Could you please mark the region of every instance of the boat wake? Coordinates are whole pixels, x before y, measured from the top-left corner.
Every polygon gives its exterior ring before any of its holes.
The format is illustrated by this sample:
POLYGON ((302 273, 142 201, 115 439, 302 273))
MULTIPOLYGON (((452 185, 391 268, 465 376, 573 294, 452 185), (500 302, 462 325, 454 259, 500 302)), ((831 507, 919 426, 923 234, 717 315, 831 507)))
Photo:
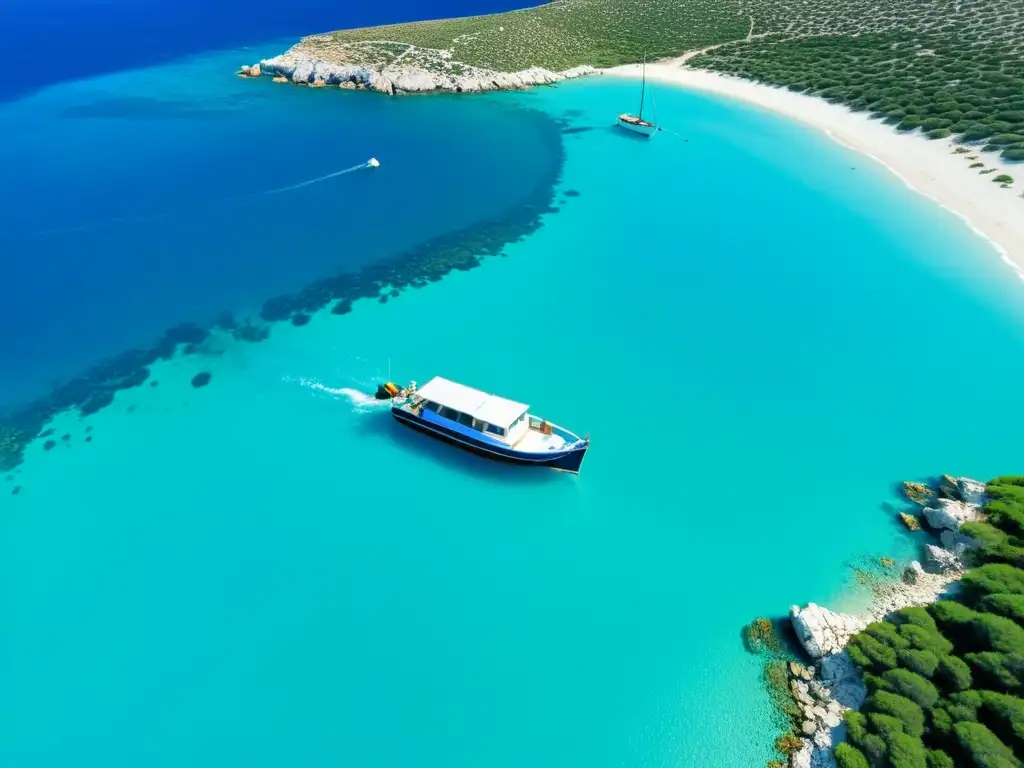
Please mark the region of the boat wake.
MULTIPOLYGON (((286 186, 218 198, 201 203, 201 207, 205 208, 211 205, 219 205, 285 193, 320 183, 361 170, 379 168, 379 163, 374 157, 366 162, 344 169, 286 186)), ((151 222, 184 213, 183 208, 154 214, 145 214, 123 217, 111 217, 89 224, 56 228, 29 233, 28 237, 42 237, 92 231, 119 224, 151 222)))
POLYGON ((378 167, 377 161, 373 157, 370 160, 352 167, 337 171, 294 184, 286 186, 230 198, 225 198, 218 202, 248 199, 255 197, 267 196, 292 191, 316 184, 360 170, 378 167))
POLYGON ((318 381, 307 379, 299 379, 298 383, 305 388, 328 395, 336 399, 348 400, 357 410, 376 409, 389 406, 389 401, 377 399, 371 395, 351 387, 331 388, 318 381))

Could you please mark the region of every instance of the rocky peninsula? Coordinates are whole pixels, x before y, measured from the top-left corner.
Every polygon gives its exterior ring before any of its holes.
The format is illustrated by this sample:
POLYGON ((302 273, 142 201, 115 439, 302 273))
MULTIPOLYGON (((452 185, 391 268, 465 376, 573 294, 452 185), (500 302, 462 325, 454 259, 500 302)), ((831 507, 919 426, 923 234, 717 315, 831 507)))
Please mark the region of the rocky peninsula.
POLYGON ((861 670, 846 651, 849 642, 870 624, 885 619, 900 609, 933 603, 963 574, 968 553, 978 543, 960 532, 960 524, 982 519, 982 506, 985 500, 985 484, 969 478, 946 478, 934 490, 920 484, 908 483, 904 491, 921 507, 921 515, 942 545, 925 544, 923 562, 913 561, 904 570, 899 580, 873 584, 874 597, 867 610, 856 616, 835 612, 812 603, 804 607, 792 606, 789 619, 797 641, 812 663, 806 665, 792 660, 786 664, 787 690, 782 692, 782 708, 793 722, 795 735, 784 736, 779 741, 780 749, 789 755, 789 768, 836 768, 833 748, 844 736, 843 712, 860 709, 868 694, 861 670))
POLYGON ((557 72, 535 66, 511 73, 454 62, 449 51, 422 48, 410 44, 379 42, 360 44, 334 44, 330 35, 314 35, 305 38, 281 55, 261 60, 258 64, 240 67, 239 75, 249 77, 272 76, 276 82, 287 82, 315 87, 335 86, 353 89, 365 89, 389 95, 432 92, 474 93, 501 90, 519 90, 538 85, 546 85, 599 72, 594 67, 580 66, 557 72))

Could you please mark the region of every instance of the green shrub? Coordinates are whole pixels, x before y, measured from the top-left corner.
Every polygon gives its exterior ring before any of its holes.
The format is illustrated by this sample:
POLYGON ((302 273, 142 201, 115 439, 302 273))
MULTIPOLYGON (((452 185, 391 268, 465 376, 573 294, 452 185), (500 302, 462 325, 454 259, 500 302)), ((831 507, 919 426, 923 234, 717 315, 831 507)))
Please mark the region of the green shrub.
POLYGON ((892 647, 879 641, 870 635, 860 633, 853 638, 848 647, 851 657, 857 664, 865 668, 880 671, 895 668, 898 663, 896 652, 892 647))
MULTIPOLYGON (((1008 565, 996 563, 990 563, 968 571, 964 576, 961 581, 965 591, 974 596, 979 597, 985 594, 1024 594, 1024 571, 1008 565)), ((932 606, 956 605, 948 601, 940 601, 932 606)), ((933 614, 941 626, 942 622, 933 610, 933 614)))
POLYGON ((1024 660, 1018 657, 996 652, 965 653, 964 659, 971 666, 972 676, 977 683, 999 690, 1018 691, 1024 679, 1024 660))
POLYGON ((937 736, 941 738, 949 738, 952 734, 952 729, 954 721, 948 711, 942 706, 938 706, 931 711, 932 719, 930 729, 933 736, 937 736))
POLYGON ((929 750, 926 755, 926 762, 927 768, 955 768, 955 764, 952 758, 947 754, 939 750, 929 750))
POLYGON ((992 179, 993 182, 1011 184, 1013 183, 1013 177, 1006 174, 1001 174, 992 179))
POLYGON ((1024 623, 1024 595, 1018 594, 990 594, 983 597, 979 603, 979 609, 988 613, 1008 618, 1016 621, 1019 625, 1024 623))
POLYGON ((853 744, 859 744, 863 736, 868 733, 868 728, 866 715, 855 710, 847 710, 844 715, 844 719, 846 724, 848 737, 853 744))
POLYGON ((1000 500, 1024 506, 1024 487, 1012 482, 1000 482, 998 483, 991 483, 986 486, 986 493, 991 500, 1000 500))
POLYGON ((857 746, 866 757, 871 765, 881 765, 885 759, 887 752, 887 746, 884 740, 879 736, 868 732, 857 746))
POLYGON ((907 669, 892 669, 881 675, 885 685, 888 689, 909 699, 924 709, 931 709, 939 699, 939 693, 936 687, 929 681, 920 675, 907 669))
POLYGON ((1006 533, 988 522, 969 522, 961 525, 961 532, 979 542, 982 547, 994 546, 1008 542, 1008 537, 1006 533))
POLYGON ((1015 696, 984 690, 981 694, 982 702, 982 715, 979 719, 1005 743, 1014 747, 1016 751, 1024 753, 1024 700, 1015 696))
POLYGON ((903 733, 896 733, 889 743, 889 763, 892 768, 927 768, 926 748, 920 738, 916 738, 903 733))
POLYGON ((985 511, 991 523, 1012 536, 1024 536, 1024 506, 1012 499, 1000 499, 988 502, 985 507, 985 511))
MULTIPOLYGON (((1011 537, 1004 531, 989 523, 975 522, 962 525, 961 532, 977 540, 981 546, 980 556, 983 561, 993 563, 1003 563, 1019 568, 1024 568, 1024 539, 1011 537)), ((995 179, 1004 180, 1007 174, 1002 174, 995 179)), ((1008 183, 1003 180, 999 183, 1008 183)))
POLYGON ((952 691, 961 691, 968 690, 972 684, 972 677, 969 665, 957 656, 948 655, 940 657, 935 678, 945 689, 952 691))
POLYGON ((946 138, 953 134, 949 128, 938 128, 926 131, 925 135, 928 139, 935 140, 946 138))
POLYGON ((1019 768, 1020 764, 1014 756, 1013 752, 1004 744, 990 730, 980 723, 957 723, 954 727, 954 731, 960 746, 978 768, 1019 768))
POLYGON ((920 650, 929 651, 937 656, 945 655, 953 649, 953 643, 941 634, 937 628, 929 629, 919 625, 908 625, 900 627, 900 634, 907 639, 912 647, 920 650))
POLYGON ((960 140, 966 142, 978 141, 992 135, 993 131, 990 127, 982 125, 975 125, 970 128, 961 135, 960 140))
POLYGON ((887 622, 876 622, 868 625, 862 632, 868 635, 896 650, 909 648, 910 643, 905 637, 900 635, 899 631, 894 625, 887 622))
POLYGON ((954 722, 968 721, 973 722, 977 721, 977 711, 983 704, 979 691, 969 690, 952 695, 945 703, 945 708, 954 722))
POLYGON ((848 743, 842 742, 836 746, 834 754, 838 768, 870 768, 870 764, 864 754, 855 747, 848 743))
POLYGON ((905 732, 900 720, 892 716, 876 712, 872 712, 868 714, 868 720, 871 726, 872 731, 883 738, 887 744, 891 743, 894 734, 902 734, 905 732))
POLYGON ((913 736, 919 736, 923 733, 925 720, 924 712, 915 702, 901 695, 887 691, 879 690, 869 696, 864 705, 864 711, 869 712, 876 712, 893 716, 901 722, 904 731, 913 736))
POLYGON ((1012 620, 989 613, 980 613, 973 623, 980 641, 986 644, 986 649, 1019 656, 1024 660, 1024 629, 1012 620))
POLYGON ((904 629, 908 625, 918 626, 926 630, 938 631, 937 625, 934 619, 927 609, 922 607, 908 607, 895 612, 892 617, 892 623, 904 629))
POLYGON ((898 658, 903 667, 912 671, 926 678, 931 678, 936 670, 938 663, 938 656, 934 653, 928 650, 906 649, 898 652, 898 658))
POLYGON ((873 692, 877 690, 888 690, 888 689, 883 679, 879 676, 864 672, 862 675, 865 685, 869 692, 873 692))
POLYGON ((911 131, 922 126, 923 120, 919 115, 908 115, 895 127, 900 131, 911 131))
POLYGON ((1024 136, 1017 134, 1007 133, 992 136, 989 140, 989 144, 1004 145, 1012 144, 1020 142, 1024 142, 1024 136))
POLYGON ((1020 161, 1024 160, 1024 149, 1009 149, 1003 151, 1001 155, 1004 159, 1012 161, 1020 161))

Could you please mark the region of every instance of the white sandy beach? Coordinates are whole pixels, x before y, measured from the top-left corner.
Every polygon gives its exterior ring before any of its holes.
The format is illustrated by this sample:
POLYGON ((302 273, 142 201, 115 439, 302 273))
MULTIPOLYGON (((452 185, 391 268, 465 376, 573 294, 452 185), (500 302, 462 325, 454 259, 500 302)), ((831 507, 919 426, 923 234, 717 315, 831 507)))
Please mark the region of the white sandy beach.
MULTIPOLYGON (((804 122, 827 133, 831 138, 882 163, 912 188, 962 217, 977 231, 994 243, 1004 261, 1024 280, 1024 165, 1001 162, 997 153, 986 153, 979 158, 987 168, 997 167, 995 174, 980 175, 976 169, 967 169, 971 162, 952 152, 958 145, 949 140, 929 140, 919 135, 905 135, 886 124, 827 101, 786 90, 715 73, 688 68, 675 60, 646 66, 647 79, 710 92, 742 100, 804 122), (1001 173, 1008 173, 1016 180, 1011 188, 1004 189, 990 179, 1001 173)), ((627 65, 604 70, 607 75, 639 78, 641 71, 640 65, 627 65)))

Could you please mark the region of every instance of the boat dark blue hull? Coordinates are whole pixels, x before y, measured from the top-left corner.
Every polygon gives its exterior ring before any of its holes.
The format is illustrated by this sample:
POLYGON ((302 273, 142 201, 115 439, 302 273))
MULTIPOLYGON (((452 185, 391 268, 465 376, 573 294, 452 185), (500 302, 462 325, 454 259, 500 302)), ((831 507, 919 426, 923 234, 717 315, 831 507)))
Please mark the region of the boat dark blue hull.
POLYGON ((399 422, 431 436, 490 459, 527 466, 540 466, 571 473, 578 474, 589 443, 582 441, 578 444, 571 445, 562 450, 554 450, 543 453, 529 453, 474 437, 468 430, 449 427, 435 420, 430 422, 398 406, 394 406, 391 413, 399 422))

